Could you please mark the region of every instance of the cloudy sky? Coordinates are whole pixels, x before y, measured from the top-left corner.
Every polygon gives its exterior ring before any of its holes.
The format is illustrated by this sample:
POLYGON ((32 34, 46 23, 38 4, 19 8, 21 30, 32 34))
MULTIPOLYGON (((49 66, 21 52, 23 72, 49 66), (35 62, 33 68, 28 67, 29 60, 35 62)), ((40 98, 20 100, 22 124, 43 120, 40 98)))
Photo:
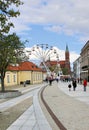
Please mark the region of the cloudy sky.
POLYGON ((69 48, 70 54, 70 59, 72 63, 79 55, 81 51, 81 49, 84 45, 89 39, 89 27, 88 29, 89 21, 89 0, 21 0, 25 3, 23 5, 19 7, 20 12, 21 14, 18 18, 14 19, 13 18, 14 25, 15 23, 15 28, 10 31, 16 31, 16 32, 21 38, 22 40, 26 40, 30 41, 26 44, 26 47, 31 47, 35 45, 36 44, 47 44, 50 46, 52 45, 56 47, 63 52, 65 51, 66 45, 67 44, 69 48))

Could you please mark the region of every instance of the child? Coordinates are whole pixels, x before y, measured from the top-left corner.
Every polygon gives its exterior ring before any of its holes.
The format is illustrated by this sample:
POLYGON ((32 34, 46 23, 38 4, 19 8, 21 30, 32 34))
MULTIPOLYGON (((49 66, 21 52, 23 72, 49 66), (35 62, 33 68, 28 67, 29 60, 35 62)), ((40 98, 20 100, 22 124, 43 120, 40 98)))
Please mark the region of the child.
POLYGON ((69 91, 71 91, 71 84, 68 85, 69 91))

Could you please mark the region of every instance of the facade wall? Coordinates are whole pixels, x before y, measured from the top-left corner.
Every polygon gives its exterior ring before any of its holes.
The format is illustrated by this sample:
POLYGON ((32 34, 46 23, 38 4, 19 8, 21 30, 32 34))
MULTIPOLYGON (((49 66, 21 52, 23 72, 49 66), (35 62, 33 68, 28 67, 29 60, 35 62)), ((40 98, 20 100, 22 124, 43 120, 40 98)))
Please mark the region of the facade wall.
POLYGON ((77 79, 80 79, 80 70, 81 72, 80 67, 80 63, 81 59, 80 56, 77 60, 76 58, 76 62, 75 60, 73 64, 73 69, 74 73, 73 77, 77 79))
POLYGON ((5 77, 4 82, 5 86, 17 85, 17 71, 7 71, 5 77))
POLYGON ((30 80, 31 82, 31 71, 19 71, 18 74, 18 79, 17 80, 19 85, 22 81, 23 82, 27 80, 30 80))
MULTIPOLYGON (((38 84, 43 82, 43 73, 42 72, 34 71, 18 71, 20 72, 14 71, 7 71, 5 76, 4 83, 5 86, 10 86, 14 85, 12 86, 16 85, 20 85, 22 81, 23 82, 27 80, 30 80, 30 84, 37 84, 38 82, 38 84)), ((1 80, 0 82, 0 87, 1 85, 1 80)))
POLYGON ((32 84, 41 83, 42 83, 43 79, 43 73, 41 72, 33 71, 32 73, 32 77, 31 82, 32 84))
POLYGON ((23 82, 27 80, 31 80, 30 81, 31 84, 42 83, 43 79, 43 73, 38 71, 19 71, 18 74, 18 83, 19 85, 22 81, 23 82))
MULTIPOLYGON (((4 84, 6 86, 16 85, 20 85, 21 84, 25 82, 23 81, 27 81, 28 84, 42 83, 43 79, 43 73, 41 69, 37 67, 38 66, 33 63, 28 61, 23 61, 25 62, 21 62, 18 66, 13 65, 9 65, 7 69, 7 72, 5 73, 4 84)), ((1 86, 1 82, 0 84, 1 86)))
POLYGON ((81 52, 81 78, 83 79, 86 78, 89 82, 89 40, 82 49, 81 52))

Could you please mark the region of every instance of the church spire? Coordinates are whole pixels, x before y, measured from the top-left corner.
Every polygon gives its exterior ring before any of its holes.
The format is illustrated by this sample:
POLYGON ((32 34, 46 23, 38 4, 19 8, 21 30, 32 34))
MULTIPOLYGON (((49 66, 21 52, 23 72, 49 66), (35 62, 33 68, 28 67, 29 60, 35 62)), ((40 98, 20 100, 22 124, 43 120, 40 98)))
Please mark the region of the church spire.
POLYGON ((66 45, 66 52, 69 52, 68 45, 66 45))
POLYGON ((69 52, 68 45, 66 45, 65 56, 65 68, 69 69, 68 70, 68 74, 70 74, 70 56, 69 52))
POLYGON ((65 55, 65 59, 68 63, 69 61, 69 52, 68 45, 66 45, 65 55))

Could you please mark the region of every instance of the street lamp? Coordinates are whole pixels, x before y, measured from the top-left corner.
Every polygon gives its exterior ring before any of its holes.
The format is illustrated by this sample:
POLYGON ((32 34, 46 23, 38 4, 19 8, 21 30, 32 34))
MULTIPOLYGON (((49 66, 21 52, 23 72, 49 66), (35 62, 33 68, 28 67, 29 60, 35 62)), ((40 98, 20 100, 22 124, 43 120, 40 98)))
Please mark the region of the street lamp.
POLYGON ((40 62, 41 63, 43 64, 46 70, 48 75, 52 74, 51 73, 51 72, 47 64, 45 63, 51 59, 55 58, 59 58, 58 57, 56 49, 55 50, 53 46, 50 46, 49 48, 48 44, 38 44, 34 46, 33 46, 30 51, 28 51, 31 59, 32 55, 36 57, 36 60, 37 58, 40 62))

